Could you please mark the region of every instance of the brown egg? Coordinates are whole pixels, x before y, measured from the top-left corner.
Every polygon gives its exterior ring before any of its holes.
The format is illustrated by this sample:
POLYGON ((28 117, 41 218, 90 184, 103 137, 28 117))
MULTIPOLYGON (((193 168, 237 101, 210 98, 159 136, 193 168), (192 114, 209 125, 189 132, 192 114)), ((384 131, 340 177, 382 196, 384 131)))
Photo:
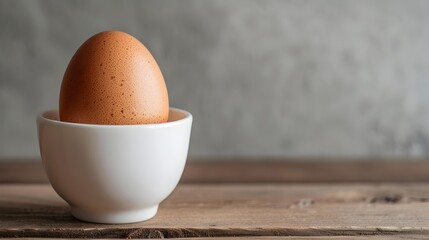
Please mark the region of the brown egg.
POLYGON ((156 61, 146 47, 138 40, 127 33, 116 31, 106 31, 95 35, 86 41, 77 51, 69 63, 62 82, 59 105, 60 120, 68 122, 92 124, 117 125, 159 123, 168 121, 169 106, 167 88, 162 74, 156 61))

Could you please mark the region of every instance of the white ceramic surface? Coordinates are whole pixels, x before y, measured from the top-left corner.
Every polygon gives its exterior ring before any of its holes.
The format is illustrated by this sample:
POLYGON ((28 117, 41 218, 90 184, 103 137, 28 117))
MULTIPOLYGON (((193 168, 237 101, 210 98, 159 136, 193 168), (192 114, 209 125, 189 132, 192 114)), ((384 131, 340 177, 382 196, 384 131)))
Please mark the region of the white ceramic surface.
POLYGON ((58 120, 58 111, 54 110, 42 113, 37 120, 41 156, 49 179, 56 192, 70 205, 72 215, 79 219, 92 222, 105 223, 126 223, 142 221, 149 219, 155 215, 159 205, 175 188, 180 178, 184 168, 188 151, 192 121, 192 115, 185 111, 171 108, 169 122, 160 124, 132 125, 98 125, 67 123, 58 120))

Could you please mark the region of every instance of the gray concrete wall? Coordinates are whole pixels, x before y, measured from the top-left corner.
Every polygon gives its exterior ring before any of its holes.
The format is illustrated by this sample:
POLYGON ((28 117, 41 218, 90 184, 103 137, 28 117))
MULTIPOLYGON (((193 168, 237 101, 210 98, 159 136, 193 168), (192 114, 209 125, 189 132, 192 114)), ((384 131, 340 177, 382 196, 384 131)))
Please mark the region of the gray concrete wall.
POLYGON ((109 29, 123 30, 135 35, 151 50, 163 71, 169 91, 171 105, 189 110, 195 116, 190 157, 316 157, 423 157, 429 155, 429 1, 392 0, 260 1, 224 0, 202 1, 195 0, 169 1, 36 1, 14 0, 0 2, 0 158, 38 156, 35 117, 41 111, 57 107, 59 89, 63 74, 70 58, 82 42, 95 33, 109 29))

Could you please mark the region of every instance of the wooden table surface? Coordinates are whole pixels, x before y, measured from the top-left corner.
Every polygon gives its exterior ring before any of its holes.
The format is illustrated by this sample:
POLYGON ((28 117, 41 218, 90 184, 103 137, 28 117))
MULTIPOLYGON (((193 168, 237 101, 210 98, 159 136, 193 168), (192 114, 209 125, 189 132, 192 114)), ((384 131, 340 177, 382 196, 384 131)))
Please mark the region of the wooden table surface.
POLYGON ((257 239, 429 239, 429 161, 296 161, 282 162, 234 162, 204 161, 188 163, 182 181, 170 197, 161 204, 158 214, 152 220, 133 224, 113 225, 86 223, 73 218, 66 203, 55 193, 47 182, 40 162, 0 162, 0 238, 177 238, 208 239, 216 238, 257 239))

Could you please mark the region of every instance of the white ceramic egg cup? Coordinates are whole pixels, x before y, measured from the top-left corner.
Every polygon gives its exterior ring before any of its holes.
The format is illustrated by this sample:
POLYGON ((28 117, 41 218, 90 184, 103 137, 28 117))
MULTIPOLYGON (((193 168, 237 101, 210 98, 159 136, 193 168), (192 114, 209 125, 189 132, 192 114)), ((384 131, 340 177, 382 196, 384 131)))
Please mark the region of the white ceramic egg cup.
POLYGON ((59 121, 58 111, 54 110, 45 112, 38 116, 37 123, 41 156, 50 182, 55 191, 70 205, 72 216, 85 221, 100 223, 111 223, 115 224, 137 222, 151 219, 157 212, 158 206, 174 189, 178 183, 183 171, 186 162, 189 145, 192 121, 192 115, 188 112, 182 110, 171 108, 168 123, 137 125, 100 125, 69 123, 59 121))

